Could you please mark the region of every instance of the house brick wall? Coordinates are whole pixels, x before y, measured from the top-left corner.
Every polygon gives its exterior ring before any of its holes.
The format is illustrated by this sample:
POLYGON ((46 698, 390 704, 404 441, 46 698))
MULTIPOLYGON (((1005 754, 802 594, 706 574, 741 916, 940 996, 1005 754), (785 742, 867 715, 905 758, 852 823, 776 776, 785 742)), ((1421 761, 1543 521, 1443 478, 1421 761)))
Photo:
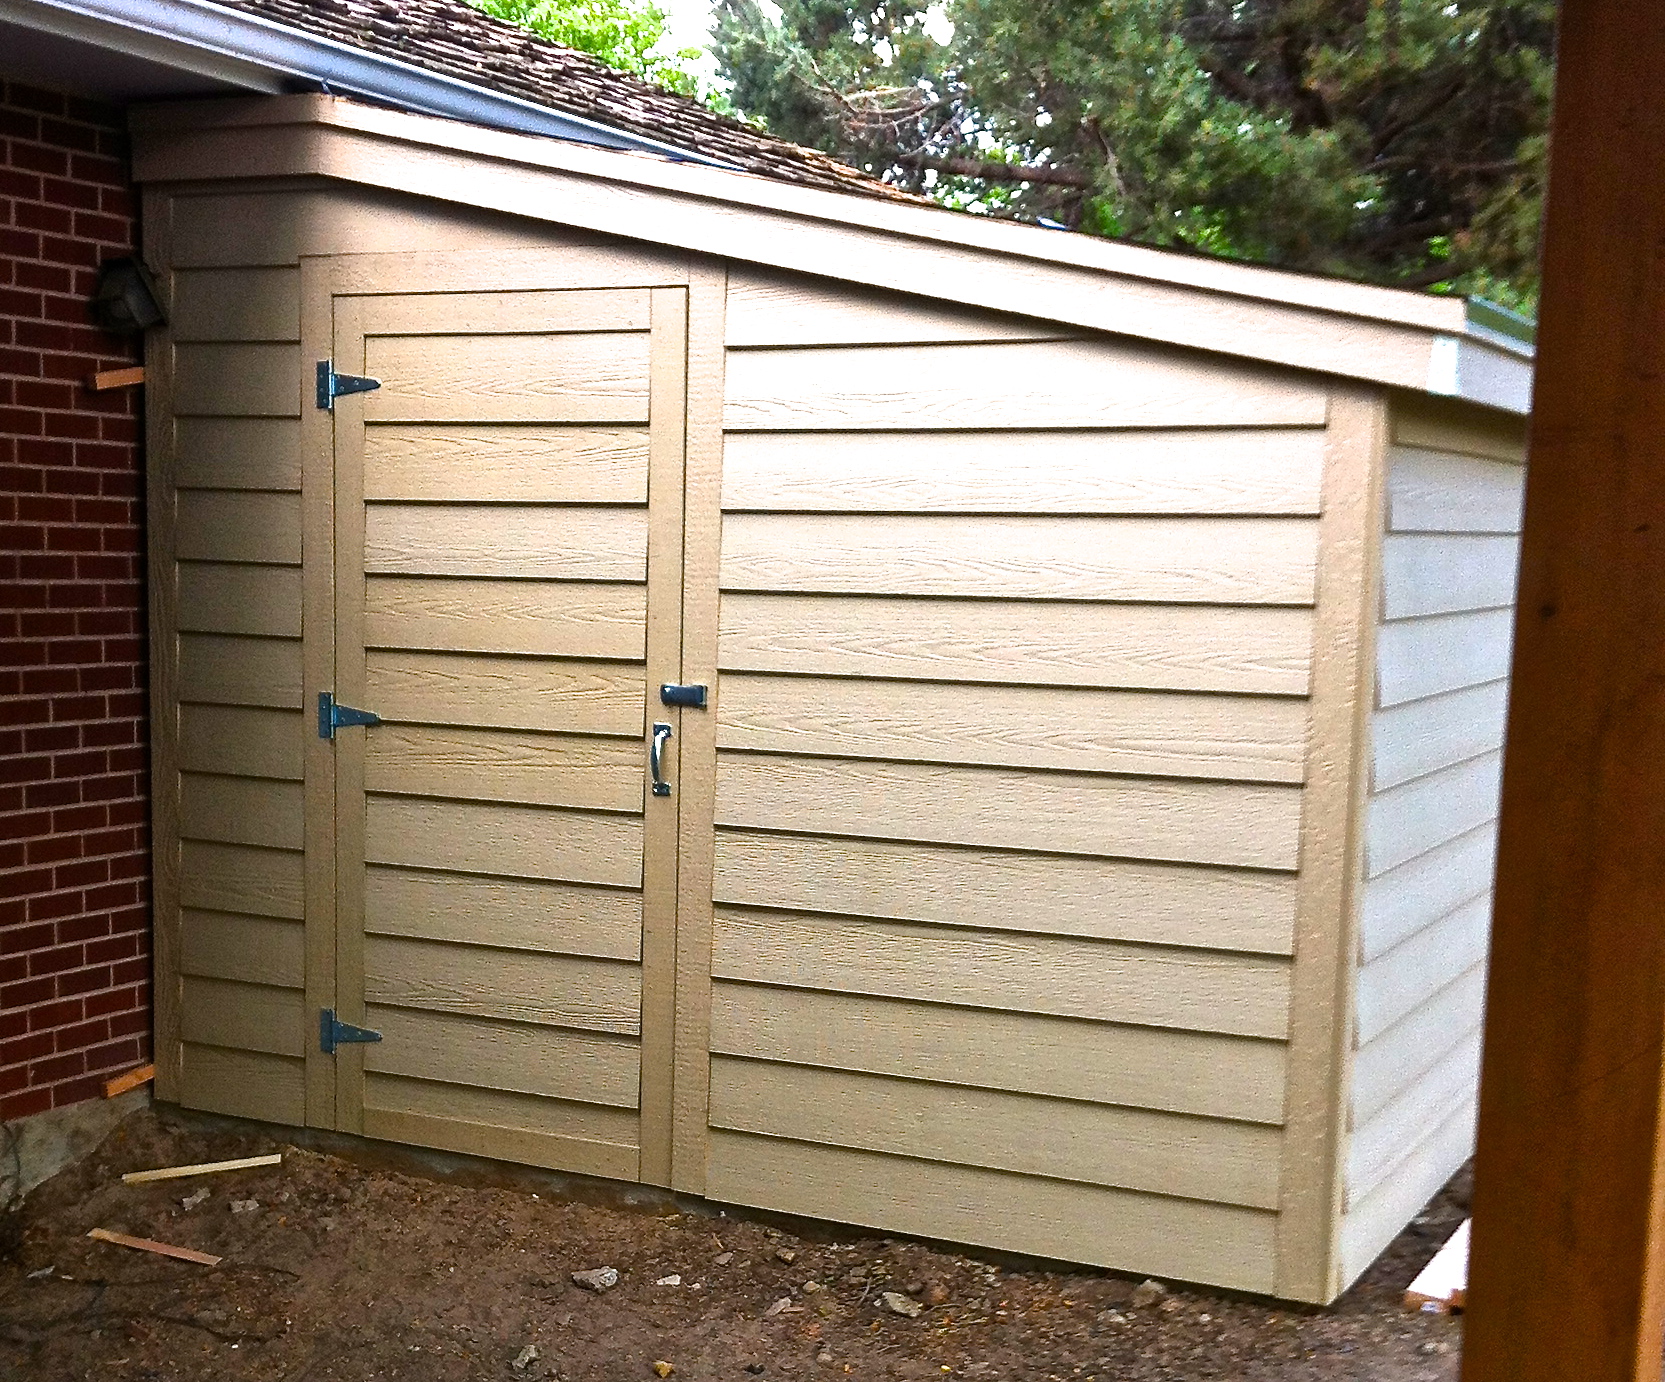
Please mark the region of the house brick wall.
POLYGON ((86 383, 93 371, 137 362, 139 343, 108 336, 91 325, 86 305, 100 260, 134 252, 136 211, 128 181, 123 112, 81 99, 7 83, 0 87, 0 574, 0 643, 7 651, 0 673, 0 1119, 12 1119, 93 1096, 108 1075, 148 1058, 150 1021, 148 801, 139 390, 92 393, 86 383))

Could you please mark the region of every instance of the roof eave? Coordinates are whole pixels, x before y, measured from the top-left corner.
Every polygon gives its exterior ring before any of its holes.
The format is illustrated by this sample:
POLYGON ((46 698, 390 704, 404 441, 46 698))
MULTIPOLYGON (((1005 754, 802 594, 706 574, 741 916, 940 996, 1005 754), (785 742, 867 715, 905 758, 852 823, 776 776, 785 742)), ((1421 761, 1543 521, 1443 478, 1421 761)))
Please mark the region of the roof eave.
POLYGON ((793 185, 745 173, 667 162, 315 97, 291 97, 228 105, 176 104, 135 112, 135 175, 142 181, 194 181, 206 177, 334 177, 725 258, 1420 392, 1449 396, 1518 414, 1530 410, 1532 358, 1521 342, 1499 343, 1472 329, 1466 302, 1192 257, 943 211, 793 185))
POLYGON ((15 24, 121 52, 134 52, 189 73, 250 91, 271 94, 296 90, 297 83, 391 104, 405 110, 522 134, 543 136, 726 168, 734 165, 694 151, 433 72, 399 60, 200 0, 0 0, 0 17, 15 24))

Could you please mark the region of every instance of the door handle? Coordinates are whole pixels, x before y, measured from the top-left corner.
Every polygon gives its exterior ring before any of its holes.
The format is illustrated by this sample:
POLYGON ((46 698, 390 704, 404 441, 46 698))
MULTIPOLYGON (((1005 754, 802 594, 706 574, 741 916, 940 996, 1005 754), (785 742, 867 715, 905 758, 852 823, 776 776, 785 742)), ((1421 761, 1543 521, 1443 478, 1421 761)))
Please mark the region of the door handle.
POLYGON ((652 736, 649 753, 649 764, 653 795, 663 797, 671 795, 671 786, 663 775, 663 753, 664 743, 672 736, 672 727, 669 723, 657 722, 652 725, 652 736))

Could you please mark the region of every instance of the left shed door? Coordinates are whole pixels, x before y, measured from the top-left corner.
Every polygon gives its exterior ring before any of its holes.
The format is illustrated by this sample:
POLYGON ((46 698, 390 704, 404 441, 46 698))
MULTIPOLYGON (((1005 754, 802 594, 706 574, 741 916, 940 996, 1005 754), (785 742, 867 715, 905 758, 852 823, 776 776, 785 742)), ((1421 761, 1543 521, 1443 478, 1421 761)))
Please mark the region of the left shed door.
POLYGON ((677 288, 336 296, 333 306, 335 368, 379 379, 379 389, 338 401, 334 414, 334 696, 378 715, 379 725, 339 730, 335 743, 335 1008, 341 1020, 382 1033, 379 1043, 340 1045, 334 1058, 334 1126, 350 1132, 632 1180, 667 1160, 670 1056, 650 1035, 669 1028, 653 1005, 670 1002, 675 918, 676 804, 649 789, 650 687, 679 680, 687 292, 677 288))

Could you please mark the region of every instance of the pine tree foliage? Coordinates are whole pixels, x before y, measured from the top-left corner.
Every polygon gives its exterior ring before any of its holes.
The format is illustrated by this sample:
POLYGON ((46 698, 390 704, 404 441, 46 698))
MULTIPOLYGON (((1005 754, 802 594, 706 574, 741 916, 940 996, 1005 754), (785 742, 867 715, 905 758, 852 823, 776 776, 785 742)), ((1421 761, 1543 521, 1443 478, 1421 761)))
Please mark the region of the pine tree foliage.
POLYGON ((719 0, 714 50, 737 107, 776 133, 845 158, 893 182, 972 209, 1376 282, 1481 293, 1525 310, 1533 305, 1553 66, 1554 0, 935 0, 780 0, 777 19, 756 0, 719 0))

